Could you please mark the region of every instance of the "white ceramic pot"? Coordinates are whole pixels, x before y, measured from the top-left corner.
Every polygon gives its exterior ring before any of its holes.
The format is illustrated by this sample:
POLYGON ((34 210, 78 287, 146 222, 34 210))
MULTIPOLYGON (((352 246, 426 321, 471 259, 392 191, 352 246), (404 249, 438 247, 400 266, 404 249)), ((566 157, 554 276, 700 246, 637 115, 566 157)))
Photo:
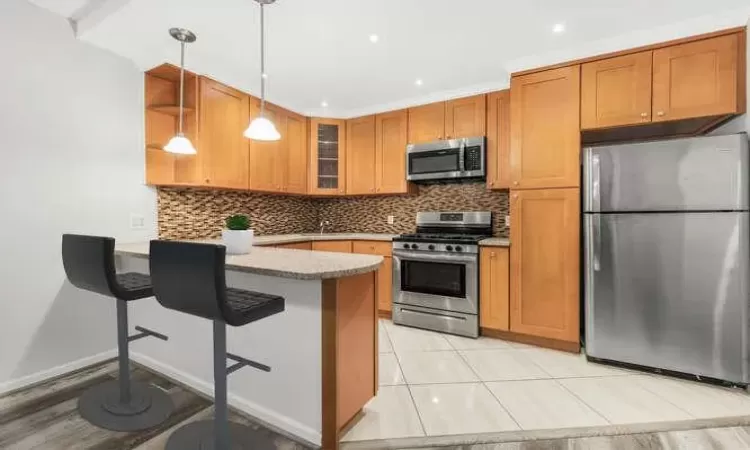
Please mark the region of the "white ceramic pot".
POLYGON ((246 230, 234 230, 224 229, 222 232, 222 240, 228 254, 246 254, 250 252, 253 244, 254 233, 252 229, 246 230))

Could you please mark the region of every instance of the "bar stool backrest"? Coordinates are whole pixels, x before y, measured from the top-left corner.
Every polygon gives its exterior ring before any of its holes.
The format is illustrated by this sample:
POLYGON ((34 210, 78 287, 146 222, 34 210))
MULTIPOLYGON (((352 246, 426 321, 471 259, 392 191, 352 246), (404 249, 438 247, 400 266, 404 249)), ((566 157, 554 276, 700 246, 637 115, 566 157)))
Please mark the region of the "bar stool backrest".
POLYGON ((119 286, 116 280, 116 272, 114 258, 115 239, 110 237, 64 234, 62 240, 62 254, 64 270, 69 281, 75 286, 81 289, 94 292, 111 297, 118 297, 119 286))
POLYGON ((208 319, 224 321, 227 315, 225 269, 225 247, 219 245, 156 240, 150 242, 150 270, 154 293, 158 302, 167 308, 208 319))

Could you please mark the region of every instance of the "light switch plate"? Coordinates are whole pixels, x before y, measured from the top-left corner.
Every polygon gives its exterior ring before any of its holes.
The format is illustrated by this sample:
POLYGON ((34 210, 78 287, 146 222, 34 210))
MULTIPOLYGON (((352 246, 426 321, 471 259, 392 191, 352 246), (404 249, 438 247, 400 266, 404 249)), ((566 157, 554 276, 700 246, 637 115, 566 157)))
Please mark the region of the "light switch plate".
POLYGON ((505 215, 505 224, 506 228, 510 228, 510 223, 511 223, 510 219, 510 215, 505 215))
POLYGON ((131 229, 143 229, 145 226, 145 220, 144 216, 137 214, 131 213, 130 218, 130 225, 131 229))
POLYGON ((388 215, 387 218, 387 223, 391 225, 394 224, 395 218, 393 215, 388 215))

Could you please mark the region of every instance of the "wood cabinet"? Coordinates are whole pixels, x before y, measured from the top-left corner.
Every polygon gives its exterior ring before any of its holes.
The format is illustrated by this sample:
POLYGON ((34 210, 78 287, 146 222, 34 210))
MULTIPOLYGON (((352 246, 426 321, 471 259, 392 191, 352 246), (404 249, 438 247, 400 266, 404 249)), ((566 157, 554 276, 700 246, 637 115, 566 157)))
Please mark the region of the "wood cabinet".
POLYGON ((740 52, 740 37, 745 38, 744 33, 722 36, 658 49, 653 52, 653 121, 665 121, 696 117, 720 115, 744 112, 744 89, 739 89, 740 84, 744 85, 745 60, 744 55, 744 41, 740 52), (740 60, 742 65, 742 76, 738 76, 740 68, 740 60))
POLYGON ((309 242, 301 242, 275 245, 274 247, 279 248, 289 249, 308 250, 312 250, 312 242, 308 241, 309 242))
POLYGON ((288 112, 286 119, 286 142, 287 148, 285 165, 286 167, 285 192, 293 194, 306 194, 308 190, 308 146, 309 138, 307 118, 298 114, 288 112))
POLYGON ((487 101, 487 148, 486 152, 487 158, 487 184, 490 189, 508 189, 511 183, 510 178, 510 90, 504 90, 489 94, 487 101))
POLYGON ((448 139, 479 136, 485 136, 486 132, 486 95, 482 94, 453 100, 446 102, 444 134, 444 139, 448 139))
POLYGON ((516 76, 511 79, 511 153, 511 189, 534 189, 579 186, 580 122, 580 65, 576 65, 520 76, 516 76))
POLYGON ((199 141, 196 158, 200 163, 200 175, 204 186, 238 189, 248 189, 249 150, 249 144, 243 133, 249 122, 249 97, 244 93, 207 78, 200 78, 200 124, 199 141))
POLYGON ((313 241, 312 244, 312 250, 317 251, 339 252, 342 253, 352 253, 352 241, 313 241))
POLYGON ((345 195, 346 145, 346 124, 345 120, 313 118, 310 122, 310 164, 309 193, 320 195, 345 195))
MULTIPOLYGON (((249 181, 248 186, 250 190, 269 192, 284 192, 286 173, 287 128, 286 123, 286 116, 281 109, 266 103, 265 117, 274 123, 282 138, 277 141, 265 141, 247 140, 249 148, 249 181)), ((250 102, 250 118, 253 119, 260 116, 260 101, 253 98, 250 102)))
POLYGON ((406 176, 406 149, 408 138, 408 114, 406 109, 387 113, 375 115, 375 147, 376 151, 375 178, 376 192, 382 194, 408 193, 408 187, 406 176))
POLYGON ((486 131, 486 96, 482 94, 448 101, 429 104, 408 109, 408 141, 413 144, 454 138, 480 136, 484 136, 486 131))
POLYGON ((356 253, 378 255, 383 256, 384 260, 377 272, 376 293, 376 297, 379 311, 388 312, 392 309, 393 270, 392 253, 392 242, 370 241, 353 241, 352 246, 352 252, 356 253))
POLYGON ((346 193, 352 195, 374 194, 376 189, 376 121, 375 116, 367 116, 346 121, 346 160, 347 164, 346 177, 346 193))
POLYGON ((493 247, 481 247, 480 255, 480 328, 507 331, 509 327, 509 248, 493 247))
POLYGON ((510 203, 510 212, 513 224, 510 231, 510 330, 517 333, 577 343, 579 339, 579 317, 580 311, 579 282, 579 222, 580 218, 579 189, 511 190, 510 203))
POLYGON ((581 129, 590 129, 647 123, 651 121, 652 71, 652 50, 583 64, 581 70, 581 129))

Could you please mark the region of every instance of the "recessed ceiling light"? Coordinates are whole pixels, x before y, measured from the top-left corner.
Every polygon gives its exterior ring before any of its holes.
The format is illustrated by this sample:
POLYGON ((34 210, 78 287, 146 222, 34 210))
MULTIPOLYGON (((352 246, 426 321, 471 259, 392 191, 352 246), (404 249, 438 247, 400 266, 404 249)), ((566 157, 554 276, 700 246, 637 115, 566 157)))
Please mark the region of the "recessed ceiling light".
POLYGON ((565 25, 562 23, 558 23, 554 25, 552 31, 555 33, 561 33, 565 31, 565 25))
POLYGON ((378 42, 379 38, 379 36, 375 34, 371 34, 369 37, 369 40, 373 43, 374 43, 378 42))
POLYGON ((262 78, 267 79, 268 77, 269 76, 265 73, 263 73, 262 76, 262 78))
POLYGON ((415 81, 415 85, 420 86, 424 85, 423 84, 423 80, 422 79, 418 79, 415 81))
POLYGON ((328 107, 328 105, 327 101, 322 101, 321 103, 321 107, 326 108, 324 107, 328 107))

